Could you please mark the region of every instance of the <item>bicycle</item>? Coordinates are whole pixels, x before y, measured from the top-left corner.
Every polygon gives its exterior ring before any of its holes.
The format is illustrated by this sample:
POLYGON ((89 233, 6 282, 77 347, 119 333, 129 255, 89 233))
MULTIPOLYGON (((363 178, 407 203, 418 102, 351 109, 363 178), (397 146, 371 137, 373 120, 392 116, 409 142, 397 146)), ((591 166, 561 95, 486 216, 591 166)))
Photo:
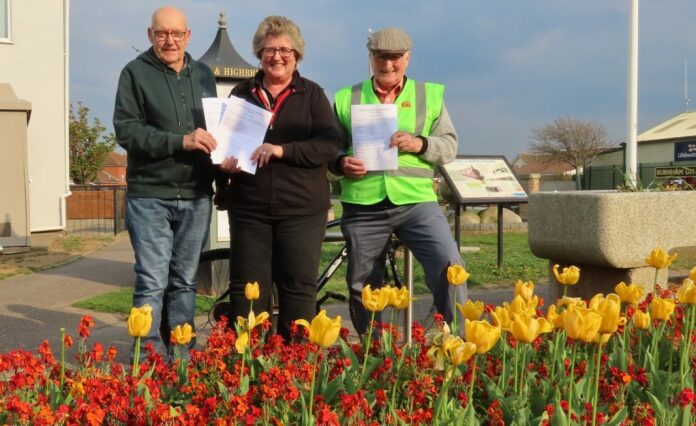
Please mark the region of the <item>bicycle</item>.
MULTIPOLYGON (((222 315, 227 314, 229 303, 229 264, 230 248, 219 248, 205 251, 201 254, 198 269, 196 274, 197 288, 197 293, 213 298, 213 304, 208 313, 208 322, 212 324, 218 321, 222 315)), ((317 295, 321 292, 348 256, 348 249, 341 232, 327 232, 340 224, 340 218, 328 222, 324 243, 344 242, 340 249, 317 279, 317 295)), ((403 282, 399 273, 396 259, 398 251, 401 247, 401 243, 396 236, 392 236, 387 246, 386 255, 385 282, 401 288, 403 282)), ((347 297, 343 294, 327 291, 316 302, 317 313, 321 310, 321 306, 330 299, 346 303, 347 297)), ((278 297, 275 287, 271 296, 272 318, 277 320, 278 308, 276 301, 278 297)), ((433 304, 428 313, 420 319, 421 324, 426 325, 431 320, 435 309, 433 304)))

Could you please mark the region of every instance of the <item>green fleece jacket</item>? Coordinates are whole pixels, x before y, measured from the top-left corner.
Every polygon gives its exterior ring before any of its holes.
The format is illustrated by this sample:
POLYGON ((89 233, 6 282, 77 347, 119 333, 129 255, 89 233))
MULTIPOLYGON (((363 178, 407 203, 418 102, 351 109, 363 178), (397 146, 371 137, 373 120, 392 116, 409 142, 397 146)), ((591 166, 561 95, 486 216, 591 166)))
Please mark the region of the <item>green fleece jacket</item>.
POLYGON ((160 61, 151 48, 126 65, 121 73, 116 96, 113 122, 117 141, 128 153, 127 183, 129 196, 166 199, 191 199, 210 196, 212 192, 213 168, 209 155, 199 151, 183 151, 183 136, 198 128, 206 128, 201 99, 205 97, 216 97, 216 87, 212 72, 205 64, 193 60, 187 52, 186 57, 186 66, 178 73, 160 61))

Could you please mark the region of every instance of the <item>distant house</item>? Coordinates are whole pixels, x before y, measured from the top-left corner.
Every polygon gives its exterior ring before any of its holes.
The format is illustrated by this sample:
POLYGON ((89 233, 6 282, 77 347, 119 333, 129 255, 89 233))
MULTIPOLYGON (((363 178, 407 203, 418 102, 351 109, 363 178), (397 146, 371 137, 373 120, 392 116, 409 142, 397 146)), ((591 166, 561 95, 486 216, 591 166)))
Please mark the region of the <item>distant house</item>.
MULTIPOLYGON (((696 110, 678 114, 638 135, 636 152, 640 182, 644 185, 672 177, 665 175, 658 176, 658 169, 671 170, 676 178, 683 178, 690 182, 696 183, 694 177, 696 162, 696 110)), ((585 187, 589 189, 603 189, 614 188, 622 183, 624 178, 623 174, 625 159, 625 144, 621 143, 621 147, 609 149, 598 155, 585 174, 585 187)))
POLYGON ((538 174, 544 176, 556 176, 560 175, 565 176, 574 176, 576 172, 574 167, 564 162, 558 161, 545 162, 543 157, 537 155, 526 153, 519 154, 513 159, 512 164, 513 170, 518 177, 525 177, 531 174, 538 174))
POLYGON ((112 150, 102 170, 99 172, 95 181, 96 185, 113 186, 125 186, 126 182, 127 156, 112 150))

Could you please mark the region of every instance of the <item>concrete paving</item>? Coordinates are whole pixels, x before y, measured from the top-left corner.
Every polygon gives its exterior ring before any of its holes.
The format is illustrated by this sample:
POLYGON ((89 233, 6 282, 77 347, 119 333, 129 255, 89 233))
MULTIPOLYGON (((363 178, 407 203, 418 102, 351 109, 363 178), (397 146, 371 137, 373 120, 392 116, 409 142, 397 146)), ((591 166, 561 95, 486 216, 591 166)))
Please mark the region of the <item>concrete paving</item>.
MULTIPOLYGON (((60 345, 60 328, 64 327, 67 333, 76 338, 76 330, 80 319, 85 313, 93 316, 95 324, 89 343, 100 342, 107 348, 112 345, 117 348, 119 355, 117 359, 122 362, 127 362, 129 349, 132 341, 126 330, 126 315, 98 313, 73 307, 74 303, 91 297, 133 285, 135 277, 133 270, 134 257, 126 232, 116 237, 114 242, 96 251, 65 265, 41 272, 0 280, 0 354, 15 349, 35 350, 44 339, 48 340, 56 353, 60 345)), ((470 299, 495 304, 510 300, 514 291, 510 288, 478 288, 469 291, 470 299)), ((414 318, 424 318, 432 305, 432 297, 422 294, 414 304, 414 318)), ((329 316, 342 315, 344 326, 351 328, 347 304, 327 304, 326 308, 329 316)), ((209 330, 206 316, 196 317, 196 326, 199 334, 198 345, 203 346, 209 330)), ((546 285, 537 286, 537 294, 547 295, 546 285)))

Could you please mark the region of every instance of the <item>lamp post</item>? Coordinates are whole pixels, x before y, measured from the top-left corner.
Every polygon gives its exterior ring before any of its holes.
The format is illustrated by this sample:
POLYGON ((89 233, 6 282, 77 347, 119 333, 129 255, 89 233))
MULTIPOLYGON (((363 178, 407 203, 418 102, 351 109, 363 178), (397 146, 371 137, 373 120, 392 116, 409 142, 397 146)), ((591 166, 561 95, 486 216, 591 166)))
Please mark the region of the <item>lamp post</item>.
POLYGON ((629 54, 628 81, 628 120, 628 131, 625 156, 625 184, 632 188, 636 188, 637 176, 636 178, 637 162, 637 122, 638 100, 638 38, 639 16, 639 0, 631 0, 630 31, 629 54))

